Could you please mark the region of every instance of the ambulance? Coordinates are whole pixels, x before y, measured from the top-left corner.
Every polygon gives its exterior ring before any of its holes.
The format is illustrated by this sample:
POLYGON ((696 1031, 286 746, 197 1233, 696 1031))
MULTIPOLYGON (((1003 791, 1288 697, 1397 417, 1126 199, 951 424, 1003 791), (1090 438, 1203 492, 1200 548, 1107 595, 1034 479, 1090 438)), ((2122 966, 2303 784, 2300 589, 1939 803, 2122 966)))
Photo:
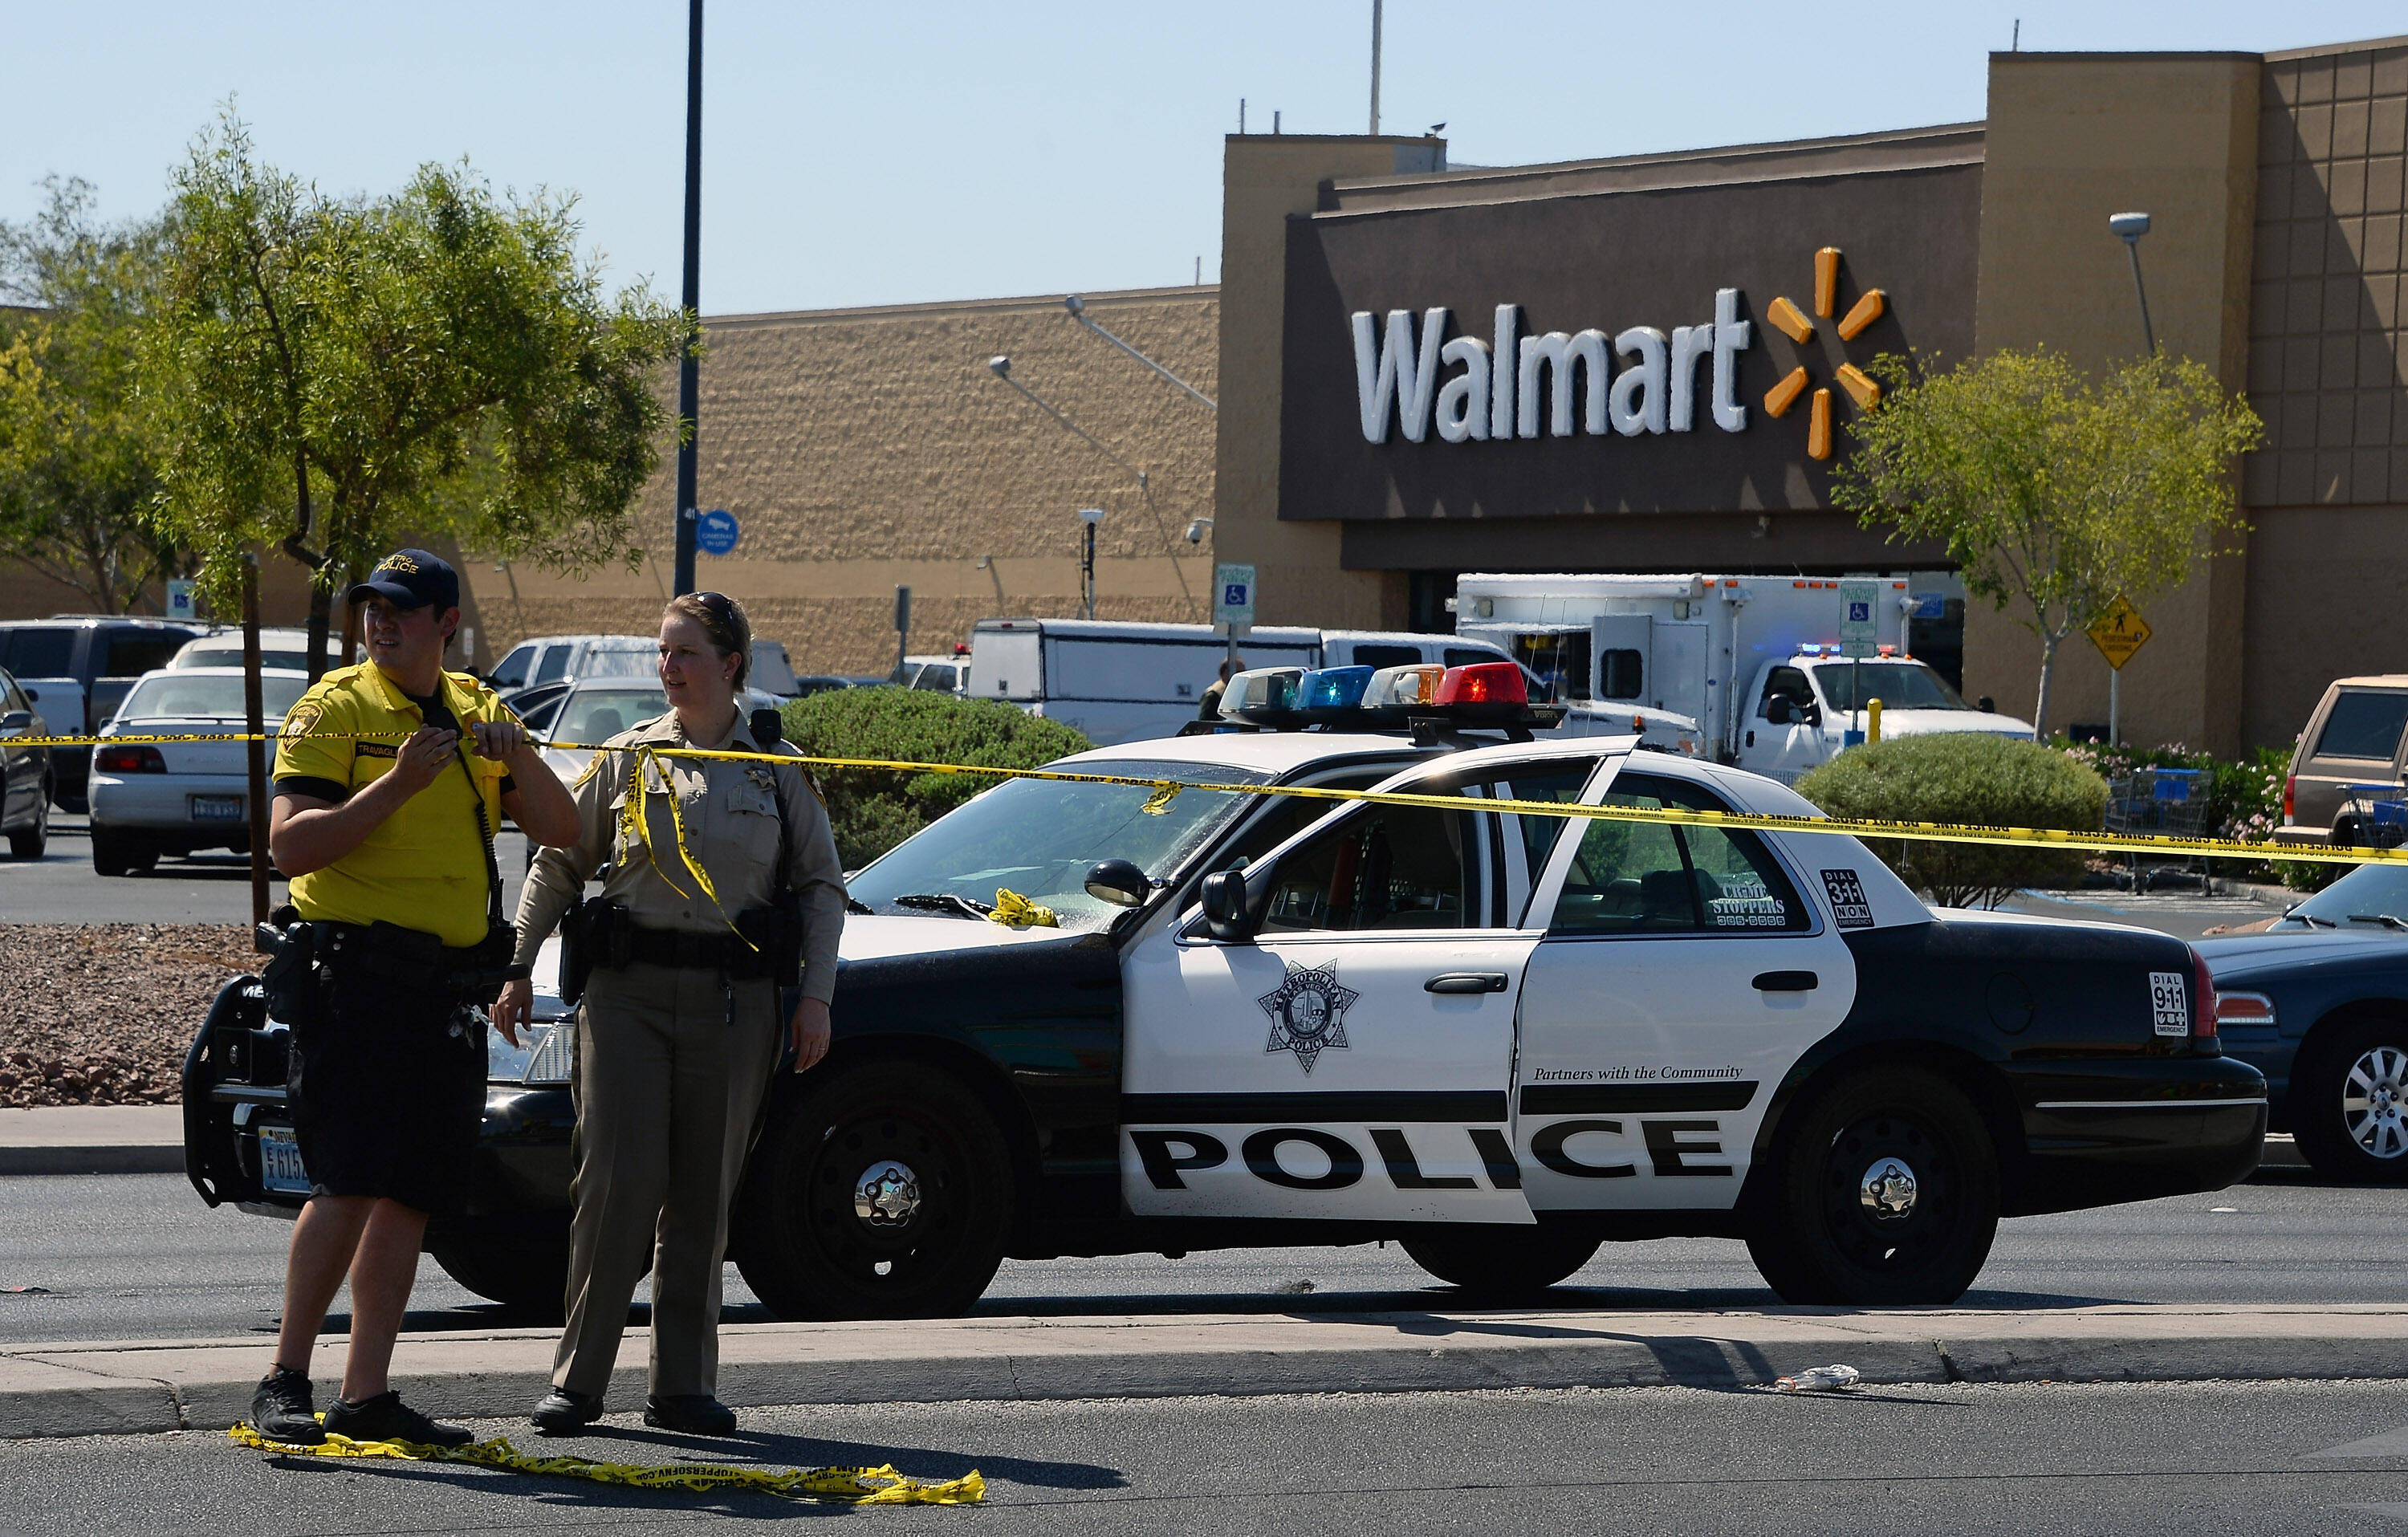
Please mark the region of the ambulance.
POLYGON ((1583 711, 1630 710, 1694 722, 1700 754, 1789 784, 1869 733, 1871 700, 1880 700, 1883 737, 1971 731, 2031 740, 2032 724, 1998 713, 1986 699, 1969 704, 1942 674, 1914 653, 1919 624, 1926 638, 1963 587, 1952 574, 1923 573, 1874 578, 1614 574, 1467 574, 1452 601, 1458 636, 1492 642, 1546 680, 1569 711, 1566 734, 1574 734, 1583 711), (1871 655, 1853 658, 1842 653, 1843 583, 1873 591, 1871 655))

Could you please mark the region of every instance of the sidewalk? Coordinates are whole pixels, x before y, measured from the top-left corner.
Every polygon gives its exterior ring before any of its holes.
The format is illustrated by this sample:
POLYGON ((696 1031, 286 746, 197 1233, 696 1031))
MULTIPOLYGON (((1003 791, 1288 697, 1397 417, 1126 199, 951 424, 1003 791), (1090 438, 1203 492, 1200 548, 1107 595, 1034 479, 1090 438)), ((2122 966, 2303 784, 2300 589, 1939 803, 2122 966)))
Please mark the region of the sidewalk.
POLYGON ((0 1175, 113 1174, 182 1172, 182 1107, 148 1105, 0 1109, 0 1175))
MULTIPOLYGON (((0 1110, 0 1175, 106 1174, 182 1172, 182 1109, 179 1106, 137 1106, 134 1107, 60 1107, 31 1110, 0 1110)), ((2261 1164, 2269 1168, 2306 1168, 2288 1135, 2269 1136, 2261 1164)))
MULTIPOLYGON (((1800 1309, 1713 1313, 1570 1312, 1017 1318, 733 1326, 722 1329, 721 1397, 731 1405, 1066 1400, 1125 1397, 1678 1385, 1726 1390, 1762 1387, 1782 1375, 1833 1362, 1856 1366, 1868 1383, 2332 1379, 2408 1376, 2408 1306, 2238 1307, 2121 1305, 2044 1312, 1800 1309)), ((222 1429, 242 1415, 267 1356, 265 1340, 29 1344, 0 1347, 0 1439, 222 1429)), ((522 1417, 547 1388, 555 1329, 405 1334, 393 1371, 419 1404, 448 1416, 522 1417)), ((648 1345, 641 1329, 629 1330, 610 1398, 615 1410, 640 1405, 648 1345)), ((330 1343, 321 1360, 330 1372, 340 1344, 330 1343)))

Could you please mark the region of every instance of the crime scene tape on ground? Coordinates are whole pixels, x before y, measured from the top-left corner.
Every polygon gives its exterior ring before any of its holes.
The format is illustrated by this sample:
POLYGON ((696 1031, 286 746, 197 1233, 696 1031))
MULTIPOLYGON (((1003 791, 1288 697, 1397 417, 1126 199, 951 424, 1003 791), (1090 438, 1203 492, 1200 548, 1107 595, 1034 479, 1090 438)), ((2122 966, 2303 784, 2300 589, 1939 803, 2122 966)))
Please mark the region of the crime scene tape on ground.
POLYGON ((568 1478, 628 1487, 707 1492, 725 1488, 750 1489, 783 1498, 858 1504, 966 1504, 984 1501, 983 1477, 975 1470, 959 1478, 930 1484, 900 1474, 892 1467, 773 1471, 722 1463, 631 1464, 600 1462, 575 1457, 534 1457, 519 1451, 500 1437, 458 1447, 443 1447, 398 1441, 361 1442, 330 1432, 322 1445, 301 1445, 270 1441, 247 1424, 236 1424, 227 1433, 236 1444, 274 1455, 463 1463, 524 1474, 568 1478))
MULTIPOLYGON (((553 742, 546 751, 638 753, 655 756, 757 762, 805 767, 1117 784, 1152 788, 1155 793, 1140 810, 1159 815, 1183 791, 1349 801, 1458 810, 1470 806, 1493 812, 1576 819, 1696 826, 1879 840, 2059 849, 2073 852, 2356 864, 2408 862, 2408 849, 2244 841, 2151 834, 2131 834, 1921 822, 1698 811, 1685 808, 1597 805, 1312 786, 1238 783, 1074 770, 795 754, 641 744, 638 746, 553 742)), ((280 740, 274 735, 223 734, 90 736, 11 740, 19 746, 146 745, 280 740)), ((311 733, 305 735, 320 740, 380 740, 408 733, 311 733)))

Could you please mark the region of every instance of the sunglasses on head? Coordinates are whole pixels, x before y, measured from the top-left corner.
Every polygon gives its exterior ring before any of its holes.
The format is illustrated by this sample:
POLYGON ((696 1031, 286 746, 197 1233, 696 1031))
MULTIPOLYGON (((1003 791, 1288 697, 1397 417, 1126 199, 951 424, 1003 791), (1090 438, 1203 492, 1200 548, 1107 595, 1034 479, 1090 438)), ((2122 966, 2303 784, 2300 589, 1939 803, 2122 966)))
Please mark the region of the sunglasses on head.
POLYGON ((730 617, 733 606, 731 600, 724 595, 716 591, 701 591, 692 595, 695 600, 724 620, 730 617))

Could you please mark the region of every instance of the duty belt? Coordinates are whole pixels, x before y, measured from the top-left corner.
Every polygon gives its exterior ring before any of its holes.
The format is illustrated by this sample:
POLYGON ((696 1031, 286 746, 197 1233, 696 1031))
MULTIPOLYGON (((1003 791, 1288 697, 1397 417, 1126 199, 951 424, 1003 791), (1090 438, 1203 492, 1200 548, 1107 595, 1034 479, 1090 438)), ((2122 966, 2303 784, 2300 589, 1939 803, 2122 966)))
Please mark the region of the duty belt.
MULTIPOLYGON (((676 969, 718 971, 734 980, 769 975, 769 958, 735 934, 659 929, 626 921, 623 923, 625 960, 676 969)), ((595 963, 609 968, 620 955, 616 946, 605 945, 595 963)))

